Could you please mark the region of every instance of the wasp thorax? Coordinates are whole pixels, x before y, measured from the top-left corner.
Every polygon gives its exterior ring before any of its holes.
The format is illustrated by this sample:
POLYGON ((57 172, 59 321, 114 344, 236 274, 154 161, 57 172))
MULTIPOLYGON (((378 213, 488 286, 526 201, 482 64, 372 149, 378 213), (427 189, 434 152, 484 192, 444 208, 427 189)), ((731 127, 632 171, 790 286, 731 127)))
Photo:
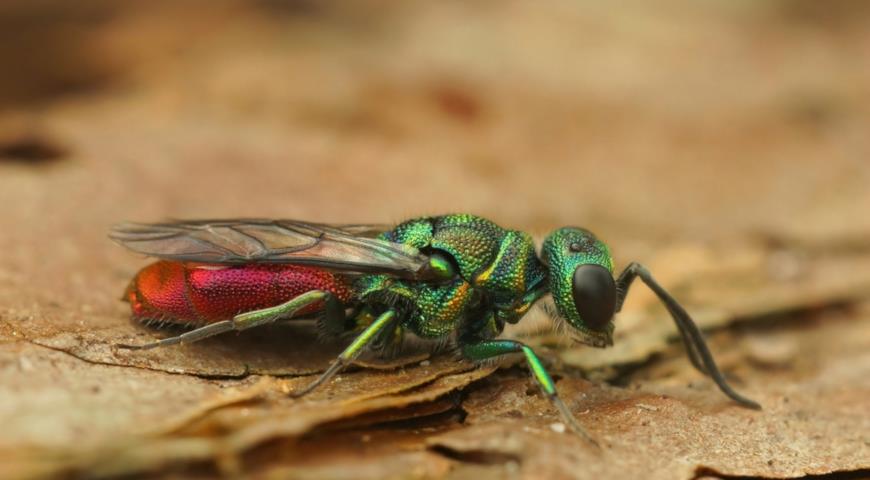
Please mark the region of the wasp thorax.
POLYGON ((456 277, 458 273, 457 269, 452 260, 447 254, 438 252, 430 254, 429 258, 429 262, 427 266, 428 271, 432 274, 433 278, 437 280, 450 280, 456 277))
POLYGON ((573 227, 563 227, 550 234, 544 242, 542 250, 542 258, 548 267, 550 289, 556 307, 561 317, 579 333, 578 340, 597 346, 610 345, 613 327, 612 318, 615 312, 617 291, 612 274, 613 264, 608 247, 587 230, 573 227))

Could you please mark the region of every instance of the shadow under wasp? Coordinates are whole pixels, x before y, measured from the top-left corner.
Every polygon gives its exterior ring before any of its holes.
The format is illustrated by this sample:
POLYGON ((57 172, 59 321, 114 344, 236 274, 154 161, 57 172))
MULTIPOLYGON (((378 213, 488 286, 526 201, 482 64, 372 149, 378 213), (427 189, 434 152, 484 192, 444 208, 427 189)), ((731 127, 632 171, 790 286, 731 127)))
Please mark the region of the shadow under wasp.
POLYGON ((446 344, 471 361, 480 362, 513 353, 522 353, 536 382, 570 428, 594 443, 556 392, 556 385, 533 350, 519 341, 498 338, 506 324, 518 323, 537 300, 552 294, 557 319, 574 340, 597 347, 612 346, 613 316, 619 311, 634 280, 639 277, 661 300, 676 324, 692 365, 713 380, 723 393, 744 407, 760 408, 757 403, 733 391, 718 368, 697 326, 682 306, 638 263, 630 263, 616 278, 609 247, 586 229, 571 227, 558 228, 545 239, 539 256, 529 233, 501 228, 489 220, 464 213, 411 219, 392 227, 369 225, 331 225, 291 220, 232 219, 117 225, 109 236, 128 249, 161 259, 138 272, 125 293, 135 319, 195 326, 183 334, 141 345, 118 345, 139 350, 192 342, 230 331, 241 331, 287 319, 317 315, 320 333, 335 337, 350 335, 354 338, 320 377, 291 395, 301 397, 332 378, 367 349, 388 355, 409 335, 446 344))

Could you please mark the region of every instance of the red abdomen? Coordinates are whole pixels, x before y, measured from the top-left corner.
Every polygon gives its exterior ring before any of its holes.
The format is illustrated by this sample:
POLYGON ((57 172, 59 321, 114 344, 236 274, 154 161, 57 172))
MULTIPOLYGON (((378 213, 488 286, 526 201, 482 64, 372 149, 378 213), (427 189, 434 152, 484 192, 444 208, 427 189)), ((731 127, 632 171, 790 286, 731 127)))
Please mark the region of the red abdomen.
MULTIPOLYGON (((352 300, 353 294, 347 279, 327 271, 311 267, 291 265, 257 264, 234 266, 199 264, 189 264, 167 261, 159 261, 142 269, 135 277, 127 289, 125 297, 130 302, 134 318, 141 320, 157 320, 175 323, 200 324, 230 319, 237 314, 281 304, 303 293, 313 290, 324 290, 332 293, 345 304, 352 300)), ((318 304, 299 314, 307 314, 317 310, 318 304)))

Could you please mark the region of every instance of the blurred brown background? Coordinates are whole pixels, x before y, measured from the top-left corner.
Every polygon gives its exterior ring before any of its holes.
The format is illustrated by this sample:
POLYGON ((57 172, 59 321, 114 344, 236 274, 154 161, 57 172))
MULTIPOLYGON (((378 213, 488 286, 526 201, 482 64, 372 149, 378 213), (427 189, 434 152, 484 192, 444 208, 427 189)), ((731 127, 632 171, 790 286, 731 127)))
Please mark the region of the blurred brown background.
MULTIPOLYGON (((4 2, 0 15, 0 50, 5 66, 0 85, 5 158, 16 158, 15 141, 33 141, 59 157, 48 189, 25 189, 9 201, 32 203, 43 217, 58 214, 52 203, 62 188, 88 188, 105 224, 124 218, 248 215, 301 217, 340 221, 394 221, 427 212, 472 211, 520 228, 545 230, 563 224, 580 224, 642 242, 676 238, 715 238, 748 234, 867 234, 870 91, 870 11, 863 2, 772 1, 768 2, 629 2, 616 7, 602 2, 277 2, 4 2)), ((4 167, 3 182, 33 178, 33 169, 4 167)))
MULTIPOLYGON (((770 275, 757 283, 735 282, 725 295, 715 281, 693 298, 701 307, 758 297, 717 317, 716 326, 761 313, 856 302, 867 283, 848 280, 862 271, 851 255, 865 259, 870 241, 870 3, 859 1, 772 0, 764 2, 711 0, 494 2, 310 1, 158 1, 144 2, 23 0, 0 2, 0 318, 7 347, 6 400, 0 402, 2 418, 19 420, 2 445, 40 444, 45 408, 21 416, 21 409, 47 394, 37 386, 10 387, 21 379, 21 358, 39 358, 39 352, 21 353, 20 339, 65 350, 87 338, 102 345, 101 327, 133 331, 116 296, 141 262, 104 238, 109 224, 124 220, 245 216, 282 217, 341 222, 395 222, 425 213, 470 212, 540 235, 560 225, 584 225, 609 241, 619 265, 637 259, 659 265, 662 279, 697 284, 693 272, 726 263, 762 265, 770 275), (786 285, 778 297, 763 289, 816 270, 812 259, 831 257, 840 262, 804 286, 786 285), (74 331, 74 340, 41 341, 74 331), (849 287, 830 289, 829 278, 849 287)), ((870 468, 866 448, 848 464, 813 470, 798 466, 777 475, 870 468)), ((844 328, 866 338, 867 321, 844 328)), ((69 399, 60 398, 51 410, 68 409, 69 399)), ((124 423, 106 421, 110 432, 124 423)), ((60 438, 74 438, 65 425, 60 438)), ((756 474, 748 467, 733 474, 756 474)))

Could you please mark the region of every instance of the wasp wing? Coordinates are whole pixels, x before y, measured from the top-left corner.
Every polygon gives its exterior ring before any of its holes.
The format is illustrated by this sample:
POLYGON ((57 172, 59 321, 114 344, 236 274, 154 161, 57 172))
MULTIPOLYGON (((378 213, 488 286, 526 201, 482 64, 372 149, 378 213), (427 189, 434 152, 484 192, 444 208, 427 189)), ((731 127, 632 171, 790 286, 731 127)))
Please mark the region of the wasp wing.
POLYGON ((377 234, 390 228, 386 226, 370 225, 332 225, 291 220, 247 219, 175 221, 155 224, 125 223, 114 226, 110 232, 110 238, 129 249, 149 256, 176 261, 228 264, 264 263, 309 265, 351 273, 385 273, 407 278, 421 279, 427 277, 428 257, 413 247, 376 238, 377 234))

